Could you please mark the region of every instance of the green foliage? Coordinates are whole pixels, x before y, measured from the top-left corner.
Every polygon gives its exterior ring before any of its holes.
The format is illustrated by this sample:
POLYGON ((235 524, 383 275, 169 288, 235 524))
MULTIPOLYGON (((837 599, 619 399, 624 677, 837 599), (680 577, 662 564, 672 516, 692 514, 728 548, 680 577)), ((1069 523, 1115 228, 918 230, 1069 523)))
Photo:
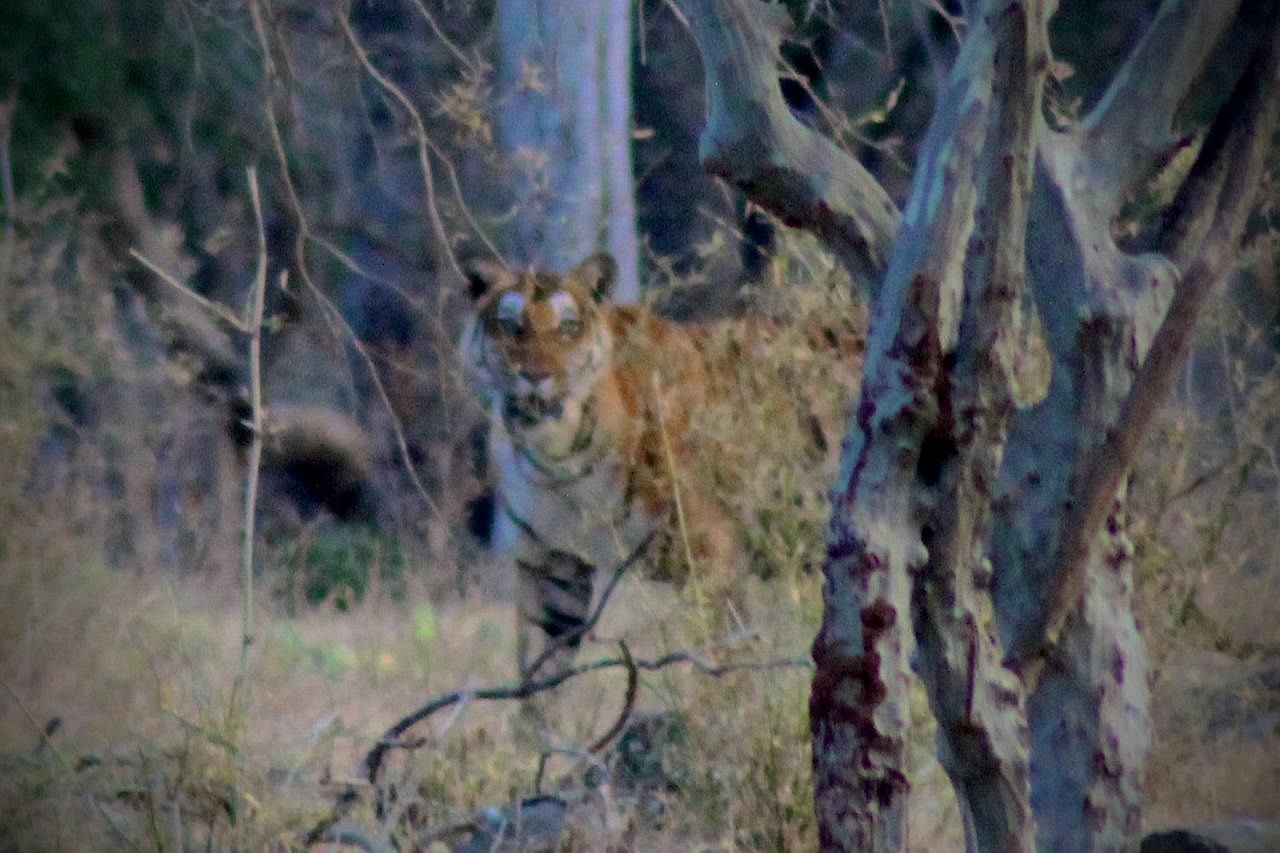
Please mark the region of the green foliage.
POLYGON ((404 596, 407 562, 407 556, 398 539, 372 526, 356 523, 327 522, 299 536, 286 538, 272 548, 268 561, 269 571, 280 571, 278 584, 292 607, 304 604, 312 606, 327 602, 340 611, 345 612, 361 601, 375 585, 396 601, 404 596))

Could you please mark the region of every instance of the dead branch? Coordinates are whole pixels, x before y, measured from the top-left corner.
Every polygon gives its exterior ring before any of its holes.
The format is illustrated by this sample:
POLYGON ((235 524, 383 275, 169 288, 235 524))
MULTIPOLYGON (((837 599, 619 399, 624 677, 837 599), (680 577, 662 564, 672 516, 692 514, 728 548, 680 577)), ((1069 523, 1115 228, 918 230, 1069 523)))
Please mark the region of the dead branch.
POLYGON ((638 691, 638 671, 625 640, 619 640, 619 646, 627 666, 628 681, 623 706, 613 725, 585 750, 548 749, 543 751, 539 758, 539 762, 534 782, 535 795, 541 793, 542 780, 547 763, 552 754, 559 752, 587 759, 605 770, 604 765, 595 757, 600 753, 624 730, 633 710, 638 691))
POLYGON ((638 668, 635 664, 626 641, 620 641, 619 645, 627 670, 628 682, 623 707, 613 725, 588 748, 588 753, 597 754, 603 751, 624 729, 633 709, 638 690, 638 668))
POLYGON ((707 121, 698 145, 703 167, 740 188, 751 200, 781 217, 787 225, 811 229, 835 251, 871 294, 877 293, 899 219, 897 208, 884 190, 863 166, 826 137, 800 123, 787 106, 778 83, 779 44, 790 22, 784 7, 748 0, 683 0, 704 61, 707 121))
POLYGON ((365 758, 365 776, 368 781, 375 784, 388 748, 404 748, 405 743, 398 739, 406 730, 444 709, 462 701, 503 701, 527 699, 553 689, 570 680, 589 673, 621 668, 638 671, 655 671, 679 664, 688 664, 701 673, 713 677, 721 677, 736 672, 798 667, 809 668, 812 662, 802 658, 790 658, 717 664, 693 651, 681 650, 650 659, 606 658, 579 665, 547 678, 486 688, 452 691, 434 699, 400 721, 383 736, 365 758))
POLYGON ((410 100, 396 84, 384 75, 373 65, 363 47, 352 29, 345 13, 336 14, 337 22, 360 64, 367 74, 405 110, 413 123, 413 134, 417 144, 420 169, 423 178, 427 215, 440 252, 456 275, 462 277, 463 273, 452 250, 452 246, 439 213, 436 198, 434 173, 429 156, 429 139, 424 122, 410 100))
MULTIPOLYGON (((675 651, 653 659, 634 659, 629 656, 601 659, 580 665, 534 682, 527 681, 485 688, 452 691, 437 697, 400 720, 381 737, 364 759, 364 781, 359 786, 371 785, 375 790, 387 752, 391 749, 414 749, 426 745, 426 739, 400 740, 405 731, 442 710, 461 702, 522 700, 546 692, 582 675, 612 669, 624 668, 630 673, 661 670, 674 665, 687 664, 702 674, 719 678, 737 672, 760 671, 788 668, 811 668, 811 662, 803 658, 782 658, 760 661, 717 663, 703 656, 708 651, 733 645, 739 638, 734 636, 700 653, 690 650, 675 651)), ((330 815, 306 834, 306 844, 310 846, 322 842, 330 828, 339 822, 360 799, 357 785, 349 785, 338 795, 330 815)))
POLYGON ((278 82, 268 30, 258 1, 252 0, 250 10, 263 59, 264 84, 263 105, 268 128, 291 211, 298 225, 298 235, 295 244, 295 260, 305 287, 317 302, 336 339, 351 344, 364 363, 369 377, 389 417, 402 466, 422 501, 436 517, 443 517, 440 509, 422 482, 412 461, 402 423, 392 407, 390 399, 371 355, 337 308, 311 279, 307 257, 307 247, 310 242, 319 242, 323 248, 326 242, 316 240, 292 177, 287 153, 275 107, 273 87, 278 82))

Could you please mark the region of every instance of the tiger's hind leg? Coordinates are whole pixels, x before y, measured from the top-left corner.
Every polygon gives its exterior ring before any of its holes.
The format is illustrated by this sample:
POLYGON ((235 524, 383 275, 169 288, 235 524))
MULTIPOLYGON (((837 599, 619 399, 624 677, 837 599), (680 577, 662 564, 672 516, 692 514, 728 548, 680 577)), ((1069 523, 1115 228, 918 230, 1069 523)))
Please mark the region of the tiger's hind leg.
POLYGON ((536 560, 517 559, 516 564, 518 584, 517 619, 517 658, 521 680, 537 680, 560 674, 571 667, 582 640, 592 603, 595 567, 568 552, 550 550, 536 560))

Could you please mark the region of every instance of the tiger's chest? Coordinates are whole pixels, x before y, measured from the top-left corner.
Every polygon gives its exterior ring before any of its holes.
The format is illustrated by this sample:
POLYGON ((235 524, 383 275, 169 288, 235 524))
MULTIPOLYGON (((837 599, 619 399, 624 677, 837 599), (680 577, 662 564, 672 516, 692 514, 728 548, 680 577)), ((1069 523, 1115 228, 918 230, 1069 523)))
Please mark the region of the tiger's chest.
POLYGON ((597 567, 611 569, 635 550, 663 520, 634 495, 632 467, 601 434, 582 437, 578 428, 564 435, 529 436, 508 429, 501 416, 495 414, 490 433, 492 461, 497 471, 499 504, 494 539, 496 548, 516 558, 534 560, 550 550, 568 552, 597 567))

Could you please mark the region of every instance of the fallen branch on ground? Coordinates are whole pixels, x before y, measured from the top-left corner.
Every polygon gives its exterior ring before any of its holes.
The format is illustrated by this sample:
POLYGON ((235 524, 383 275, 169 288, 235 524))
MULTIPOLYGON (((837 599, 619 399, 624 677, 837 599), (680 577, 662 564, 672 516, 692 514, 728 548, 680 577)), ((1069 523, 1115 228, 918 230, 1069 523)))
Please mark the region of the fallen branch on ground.
MULTIPOLYGON (((392 749, 415 749, 426 745, 426 739, 403 740, 402 736, 407 730, 438 712, 461 702, 523 700, 555 688, 572 679, 590 673, 611 669, 625 668, 629 671, 655 671, 679 664, 688 664, 704 675, 719 677, 742 671, 760 671, 785 668, 812 668, 810 658, 782 658, 760 661, 716 663, 705 656, 717 648, 731 647, 744 639, 740 633, 700 651, 680 650, 651 659, 633 659, 629 656, 605 658, 581 664, 543 679, 476 689, 457 690, 438 696, 403 718, 390 728, 366 755, 363 774, 366 783, 378 791, 378 780, 388 751, 392 749)), ((306 835, 305 842, 308 846, 324 841, 330 828, 343 819, 359 798, 357 786, 351 785, 339 794, 330 815, 318 824, 306 835)))

